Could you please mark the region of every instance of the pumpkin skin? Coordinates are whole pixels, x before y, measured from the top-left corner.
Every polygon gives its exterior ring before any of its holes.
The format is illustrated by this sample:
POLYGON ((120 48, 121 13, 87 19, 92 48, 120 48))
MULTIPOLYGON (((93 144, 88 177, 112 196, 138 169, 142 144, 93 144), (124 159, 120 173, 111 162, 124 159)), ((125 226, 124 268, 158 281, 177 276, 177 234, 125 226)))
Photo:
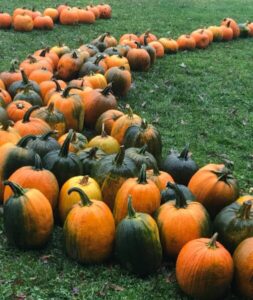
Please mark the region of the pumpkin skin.
POLYGON ((22 80, 22 76, 20 71, 18 68, 18 61, 14 59, 15 60, 12 60, 10 64, 10 68, 9 71, 4 71, 0 73, 0 77, 1 79, 4 83, 6 88, 8 89, 9 87, 13 82, 22 80))
POLYGON ((201 30, 197 30, 191 33, 191 38, 192 36, 195 40, 196 44, 196 48, 203 49, 207 48, 209 46, 210 42, 210 41, 209 37, 205 31, 200 29, 201 30))
POLYGON ((6 109, 9 119, 15 122, 19 121, 19 120, 23 119, 24 115, 27 111, 28 109, 32 107, 33 106, 29 103, 25 101, 21 100, 17 100, 17 101, 10 103, 6 109))
POLYGON ((64 243, 67 254, 72 258, 81 263, 89 264, 94 263, 100 263, 108 259, 112 252, 115 235, 115 226, 112 214, 106 204, 101 201, 95 200, 90 200, 83 191, 77 188, 71 188, 68 193, 78 192, 82 201, 74 207, 69 213, 65 222, 63 230, 64 234, 64 243))
MULTIPOLYGON (((175 194, 174 190, 169 187, 169 185, 167 185, 166 188, 161 191, 161 204, 163 204, 167 202, 175 199, 175 194)), ((191 192, 188 187, 180 184, 177 184, 177 186, 183 194, 185 198, 189 201, 195 201, 196 198, 195 197, 191 192)), ((172 182, 174 181, 169 181, 172 182)))
POLYGON ((178 49, 179 50, 183 51, 184 50, 188 50, 190 51, 195 49, 196 47, 196 43, 194 38, 189 35, 182 35, 177 39, 178 49))
POLYGON ((223 26, 221 25, 228 27, 232 29, 233 33, 233 38, 236 38, 240 36, 240 29, 237 23, 234 19, 230 18, 226 18, 222 20, 220 25, 223 26))
POLYGON ((221 28, 219 27, 221 26, 212 26, 208 27, 208 31, 209 29, 213 34, 213 40, 214 42, 218 41, 222 41, 223 37, 223 32, 221 28))
MULTIPOLYGON (((42 167, 41 159, 37 153, 35 156, 35 162, 34 166, 25 166, 18 169, 10 176, 8 180, 15 183, 19 185, 23 188, 31 188, 39 190, 48 200, 53 209, 56 207, 59 190, 58 184, 56 179, 54 175, 50 172, 42 167)), ((6 185, 4 192, 4 202, 6 202, 13 194, 12 190, 6 185)))
POLYGON ((136 213, 132 205, 130 196, 129 195, 128 206, 128 215, 121 221, 117 227, 115 246, 115 256, 122 266, 131 272, 143 277, 154 273, 160 266, 162 259, 162 252, 157 225, 154 220, 150 215, 143 213, 136 213))
POLYGON ((132 80, 130 71, 129 71, 123 67, 113 67, 106 71, 105 76, 106 79, 108 83, 112 83, 112 90, 114 95, 119 96, 125 96, 129 90, 131 86, 131 82, 132 80))
POLYGON ((118 118, 114 123, 112 127, 111 134, 111 136, 118 140, 118 142, 122 145, 123 143, 125 134, 128 128, 133 125, 140 125, 142 120, 141 117, 133 113, 133 112, 130 106, 128 105, 126 106, 127 110, 127 114, 123 115, 123 116, 118 118))
POLYGON ((17 16, 13 18, 13 27, 15 31, 20 31, 29 32, 33 30, 33 19, 29 16, 25 14, 23 15, 17 15, 17 16))
POLYGON ((26 87, 17 93, 13 99, 13 101, 22 100, 26 101, 32 105, 33 106, 37 105, 42 107, 43 103, 41 96, 38 93, 31 89, 30 88, 29 83, 26 87))
POLYGON ((143 118, 140 125, 133 125, 129 127, 128 128, 125 133, 123 143, 124 144, 126 148, 133 147, 141 147, 145 145, 147 145, 147 151, 154 155, 154 156, 159 163, 161 159, 162 147, 162 143, 161 136, 159 132, 156 127, 152 125, 147 123, 148 122, 144 119, 143 118))
POLYGON ((63 9, 62 10, 59 14, 59 20, 61 24, 66 25, 74 25, 78 23, 78 14, 76 10, 70 7, 67 7, 63 9))
POLYGON ((229 27, 229 25, 224 25, 220 26, 220 27, 222 31, 222 41, 224 42, 231 41, 233 38, 233 32, 232 28, 229 27))
POLYGON ((219 241, 224 245, 226 249, 233 253, 237 246, 245 239, 253 236, 253 214, 252 203, 249 199, 241 205, 236 202, 231 204, 228 206, 222 209, 216 217, 214 221, 214 229, 219 235, 219 241))
POLYGON ((85 148, 85 149, 78 152, 77 154, 82 164, 83 168, 83 174, 86 175, 91 175, 92 172, 93 174, 93 169, 96 165, 97 161, 106 156, 106 153, 100 149, 96 147, 91 147, 93 148, 85 148))
POLYGON ((171 151, 166 158, 162 164, 161 168, 162 170, 167 172, 172 176, 176 183, 182 184, 187 186, 192 176, 198 171, 198 167, 194 160, 192 160, 189 154, 189 145, 186 145, 185 147, 180 154, 176 151, 171 151))
POLYGON ((238 247, 236 249, 233 255, 234 266, 234 270, 235 274, 234 279, 235 288, 236 292, 244 298, 249 300, 253 300, 253 289, 252 276, 253 254, 253 237, 246 239, 240 243, 238 247))
POLYGON ((168 183, 168 184, 174 191, 176 197, 174 201, 170 201, 160 206, 156 213, 156 221, 158 225, 162 246, 164 254, 172 258, 176 258, 184 245, 190 241, 202 237, 208 237, 211 233, 211 223, 210 218, 205 208, 200 203, 193 201, 188 201, 176 184, 168 183))
POLYGON ((80 56, 77 52, 73 51, 75 52, 69 53, 67 53, 61 56, 61 57, 59 60, 57 67, 57 71, 59 78, 65 81, 68 81, 75 78, 78 74, 80 68, 83 62, 80 56))
POLYGON ((176 40, 169 38, 161 38, 160 37, 159 42, 162 44, 164 48, 165 53, 168 54, 174 54, 178 52, 178 44, 176 40))
POLYGON ((216 216, 221 209, 235 201, 238 197, 239 190, 238 185, 236 180, 228 169, 222 164, 208 164, 197 171, 193 176, 190 181, 188 186, 198 202, 202 203, 208 211, 212 218, 216 216))
POLYGON ((100 188, 97 182, 92 178, 86 175, 87 176, 76 176, 71 178, 65 182, 60 191, 59 198, 58 207, 59 215, 62 225, 65 221, 68 214, 74 205, 78 203, 80 201, 80 197, 78 193, 74 193, 68 194, 69 189, 73 187, 76 187, 80 189, 85 192, 85 193, 90 199, 94 199, 102 201, 102 196, 100 188))
POLYGON ((1 28, 5 29, 9 29, 11 26, 12 22, 12 18, 10 14, 6 13, 0 13, 0 28, 3 29, 1 28))
POLYGON ((112 154, 105 157, 98 161, 92 170, 91 176, 98 182, 101 188, 103 198, 105 203, 109 206, 112 211, 113 209, 116 195, 119 189, 126 180, 131 177, 135 177, 138 171, 135 164, 131 158, 125 157, 125 151, 124 146, 120 146, 120 151, 116 154, 112 154))
MULTIPOLYGON (((164 190, 166 187, 168 182, 170 182, 174 183, 174 180, 170 174, 166 172, 160 171, 159 170, 157 166, 154 166, 153 169, 151 169, 147 170, 147 178, 154 182, 156 184, 160 191, 164 190)), ((173 199, 175 199, 174 197, 173 199)))
POLYGON ((0 123, 0 146, 5 145, 3 144, 9 143, 16 144, 21 138, 21 137, 17 131, 13 128, 11 127, 9 122, 6 122, 6 124, 0 123))
POLYGON ((181 289, 188 295, 196 299, 204 299, 208 300, 223 299, 229 287, 233 277, 233 261, 228 251, 218 242, 216 242, 217 234, 215 234, 211 239, 203 238, 192 240, 185 245, 180 252, 176 264, 176 273, 177 281, 181 289), (213 288, 210 290, 210 285, 213 288))
POLYGON ((145 49, 137 48, 136 49, 132 48, 128 51, 127 56, 127 58, 129 62, 130 68, 131 70, 136 71, 148 71, 148 68, 149 70, 151 64, 151 60, 149 55, 147 51, 145 49))
POLYGON ((43 161, 43 166, 50 171, 56 176, 60 188, 69 178, 82 174, 82 165, 78 157, 75 153, 69 152, 69 144, 72 138, 73 134, 73 130, 70 130, 68 135, 63 144, 60 150, 55 150, 51 151, 44 156, 43 161))
MULTIPOLYGON (((88 146, 88 141, 86 137, 82 134, 78 132, 74 132, 74 133, 69 145, 69 151, 75 153, 84 149, 88 146)), ((58 139, 58 143, 62 146, 68 134, 67 133, 63 135, 58 139)))
POLYGON ((152 154, 147 151, 147 146, 145 145, 141 148, 140 148, 133 147, 126 149, 126 156, 132 159, 135 163, 138 169, 140 169, 142 165, 142 164, 146 163, 145 164, 148 170, 149 169, 157 168, 157 164, 156 160, 152 154))
POLYGON ((47 198, 39 191, 35 189, 23 189, 17 185, 7 180, 4 185, 9 185, 12 189, 14 193, 4 204, 4 227, 8 241, 14 244, 19 248, 24 249, 34 249, 43 247, 48 241, 51 235, 53 228, 53 215, 51 206, 47 198))
POLYGON ((110 109, 108 110, 102 114, 101 114, 96 123, 96 124, 95 128, 97 133, 100 133, 102 130, 103 125, 104 125, 104 129, 106 132, 106 133, 110 135, 113 125, 118 118, 124 115, 124 113, 118 110, 110 109))
POLYGON ((151 215, 159 208, 160 204, 160 198, 161 200, 160 192, 158 188, 154 182, 146 178, 146 168, 145 164, 143 164, 139 174, 138 178, 130 178, 125 181, 121 186, 117 193, 113 212, 116 225, 123 219, 125 218, 127 214, 128 196, 131 195, 132 197, 132 204, 134 208, 137 212, 141 212, 146 213, 151 215))
POLYGON ((251 195, 242 195, 244 196, 240 196, 237 200, 236 198, 236 203, 241 204, 241 205, 246 201, 250 200, 251 202, 253 200, 253 196, 251 195))

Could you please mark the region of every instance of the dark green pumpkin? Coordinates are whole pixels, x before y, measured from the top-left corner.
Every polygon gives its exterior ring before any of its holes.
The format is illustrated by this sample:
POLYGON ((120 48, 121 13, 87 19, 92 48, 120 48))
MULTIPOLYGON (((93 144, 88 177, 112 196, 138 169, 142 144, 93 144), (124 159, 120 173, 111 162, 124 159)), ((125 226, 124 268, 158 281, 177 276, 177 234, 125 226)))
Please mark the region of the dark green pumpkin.
POLYGON ((124 144, 126 148, 133 147, 141 147, 145 145, 146 143, 147 147, 147 151, 149 151, 157 160, 159 162, 161 158, 162 148, 162 142, 160 134, 156 127, 152 125, 147 123, 148 122, 144 119, 143 118, 141 125, 134 125, 129 127, 126 132, 124 138, 123 144, 124 144))
POLYGON ((106 49, 105 49, 104 53, 108 54, 109 56, 116 55, 120 55, 121 53, 117 47, 110 47, 106 49))
MULTIPOLYGON (((170 189, 170 185, 166 185, 168 186, 163 190, 161 192, 161 204, 162 204, 169 201, 175 200, 176 197, 175 192, 171 187, 170 189)), ((187 186, 179 184, 177 184, 178 189, 182 192, 185 198, 189 201, 195 201, 195 197, 191 192, 187 186)))
POLYGON ((127 179, 131 177, 136 177, 138 174, 138 170, 134 161, 130 158, 125 156, 125 150, 124 146, 120 146, 120 151, 116 154, 107 155, 98 161, 94 167, 90 177, 94 178, 98 182, 101 188, 102 194, 104 200, 113 211, 116 194, 118 190, 125 181, 127 179))
POLYGON ((21 100, 25 101, 29 103, 33 106, 37 105, 41 107, 43 104, 42 98, 41 97, 38 93, 33 90, 33 86, 30 84, 28 84, 18 92, 16 94, 14 98, 13 97, 13 101, 21 100))
POLYGON ((69 145, 73 135, 73 130, 69 130, 69 132, 60 150, 55 150, 51 151, 44 156, 43 161, 43 166, 47 169, 51 171, 56 177, 58 182, 60 188, 69 178, 83 174, 82 173, 82 165, 80 160, 76 154, 69 151, 69 145))
POLYGON ((141 168, 142 164, 146 164, 147 169, 157 169, 157 163, 155 158, 152 154, 147 151, 147 145, 145 145, 141 148, 137 148, 133 147, 126 149, 126 157, 128 157, 132 159, 135 163, 138 168, 141 168))
POLYGON ((115 252, 116 258, 124 268, 140 276, 145 276, 154 273, 160 266, 162 259, 162 250, 159 235, 158 228, 154 220, 150 215, 143 213, 136 213, 132 207, 131 198, 129 196, 128 205, 128 216, 121 221, 117 227, 116 235, 115 252))
POLYGON ((176 183, 185 185, 187 186, 191 178, 196 172, 198 169, 198 167, 196 163, 191 157, 189 153, 189 145, 186 145, 182 152, 180 154, 176 151, 172 150, 163 162, 161 166, 162 170, 167 172, 172 176, 176 183))
POLYGON ((78 152, 77 153, 78 156, 82 164, 83 170, 83 175, 91 175, 93 169, 96 164, 99 160, 107 155, 105 152, 97 147, 93 147, 91 148, 87 148, 78 152))
POLYGON ((239 244, 245 239, 253 236, 253 210, 252 206, 253 202, 253 198, 252 201, 246 201, 241 205, 236 202, 222 209, 216 217, 214 221, 214 231, 218 232, 218 239, 225 247, 227 249, 232 253, 239 244))
POLYGON ((91 40, 91 44, 95 46, 100 52, 103 52, 106 48, 107 46, 105 42, 104 41, 104 40, 107 35, 107 33, 105 33, 101 35, 97 38, 92 41, 91 40))
POLYGON ((247 25, 247 23, 242 23, 238 24, 240 31, 240 37, 245 38, 249 37, 250 30, 249 29, 247 25))
POLYGON ((23 89, 29 84, 31 89, 40 94, 40 88, 38 84, 34 81, 30 80, 28 80, 27 76, 24 71, 21 68, 22 80, 16 81, 11 84, 8 89, 8 91, 13 99, 14 97, 19 91, 23 89))
POLYGON ((100 67, 99 63, 104 57, 104 56, 100 54, 93 57, 92 57, 85 62, 84 63, 81 67, 79 71, 78 77, 82 77, 86 75, 90 75, 92 73, 98 73, 103 74, 105 73, 105 69, 101 66, 100 67))
POLYGON ((51 236, 53 228, 53 215, 51 206, 47 198, 39 190, 33 189, 24 189, 12 182, 7 181, 3 184, 10 186, 14 194, 4 203, 3 223, 8 242, 22 249, 29 249, 40 248, 46 244, 51 236))
POLYGON ((27 144, 27 147, 37 153, 42 158, 48 153, 51 151, 55 150, 59 150, 61 148, 59 143, 53 138, 51 136, 56 133, 54 131, 50 131, 42 135, 40 135, 34 136, 34 139, 29 140, 27 144))
MULTIPOLYGON (((0 125, 1 125, 5 128, 3 129, 7 129, 9 126, 11 122, 9 119, 8 115, 5 109, 0 105, 0 125)), ((0 98, 0 103, 1 101, 1 96, 0 98)))

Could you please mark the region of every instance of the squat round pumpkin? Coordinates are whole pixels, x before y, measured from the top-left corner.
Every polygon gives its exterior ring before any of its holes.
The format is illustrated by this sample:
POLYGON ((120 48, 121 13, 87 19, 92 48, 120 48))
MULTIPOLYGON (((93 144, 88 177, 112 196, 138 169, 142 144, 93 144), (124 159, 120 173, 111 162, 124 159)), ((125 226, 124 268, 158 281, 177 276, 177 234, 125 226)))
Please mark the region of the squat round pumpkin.
POLYGON ((68 193, 77 192, 80 196, 80 202, 70 211, 64 224, 64 243, 67 254, 72 258, 81 263, 89 264, 94 263, 100 263, 108 259, 112 252, 115 233, 115 226, 112 214, 110 210, 104 202, 96 200, 90 200, 82 190, 78 188, 71 188, 68 193))

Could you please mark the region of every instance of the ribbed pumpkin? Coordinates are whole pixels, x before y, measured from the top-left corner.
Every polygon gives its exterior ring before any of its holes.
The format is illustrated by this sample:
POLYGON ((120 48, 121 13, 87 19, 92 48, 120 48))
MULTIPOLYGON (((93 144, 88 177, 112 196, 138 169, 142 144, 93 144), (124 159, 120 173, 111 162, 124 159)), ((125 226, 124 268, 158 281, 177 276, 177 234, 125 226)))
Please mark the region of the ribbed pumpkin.
POLYGON ((61 56, 61 57, 59 60, 57 67, 57 71, 59 78, 65 81, 68 81, 74 78, 78 75, 79 70, 83 62, 81 58, 76 51, 75 51, 71 53, 67 53, 61 56))
POLYGON ((147 165, 143 164, 140 171, 138 178, 130 178, 123 183, 118 191, 116 196, 113 214, 114 214, 115 221, 116 225, 124 218, 125 218, 127 214, 127 210, 128 196, 131 195, 132 197, 132 202, 134 209, 138 212, 142 212, 147 213, 151 215, 159 208, 160 204, 160 198, 161 200, 160 192, 158 188, 154 182, 146 178, 146 166, 147 165))
POLYGON ((112 83, 112 90, 114 95, 119 96, 125 96, 129 90, 131 86, 131 82, 132 80, 130 71, 128 70, 123 66, 119 67, 113 67, 106 71, 105 76, 106 79, 108 83, 112 83))
POLYGON ((11 84, 16 81, 22 80, 22 76, 20 71, 18 68, 18 61, 15 59, 10 62, 10 67, 9 71, 4 71, 0 73, 0 77, 1 79, 4 83, 6 88, 8 89, 11 84))
POLYGON ((126 106, 127 112, 127 114, 123 115, 124 116, 118 118, 114 123, 111 132, 111 136, 112 136, 117 139, 120 144, 123 144, 125 134, 128 128, 133 125, 140 125, 142 120, 141 117, 133 113, 133 112, 130 106, 128 105, 126 106))
POLYGON ((97 180, 101 188, 103 198, 105 203, 113 210, 116 195, 119 189, 126 180, 131 177, 135 177, 138 171, 135 164, 131 158, 125 157, 125 151, 124 146, 120 146, 120 151, 116 154, 112 154, 105 157, 98 161, 96 165, 94 166, 92 174, 91 174, 93 178, 97 180))
POLYGON ((43 166, 47 169, 51 171, 56 177, 60 188, 69 178, 82 174, 82 165, 78 157, 75 153, 69 152, 69 144, 72 138, 73 134, 73 130, 70 130, 67 137, 64 142, 60 150, 54 150, 45 155, 43 159, 43 166))
POLYGON ((124 144, 126 148, 133 147, 141 147, 145 145, 146 143, 147 147, 147 151, 154 155, 154 156, 159 162, 161 158, 162 148, 162 143, 161 136, 158 130, 154 125, 148 124, 146 120, 142 118, 141 124, 135 125, 130 126, 126 131, 124 137, 123 144, 124 144))
MULTIPOLYGON (((8 180, 15 183, 19 185, 23 188, 31 188, 36 189, 43 193, 44 195, 49 201, 53 209, 56 207, 59 190, 58 184, 56 179, 54 175, 50 171, 43 169, 42 165, 41 160, 38 154, 36 153, 34 166, 25 166, 18 169, 10 176, 8 180)), ((6 202, 9 197, 13 195, 13 191, 7 186, 4 191, 4 202, 6 202)))
POLYGON ((165 53, 170 54, 174 54, 178 52, 178 45, 177 41, 171 38, 170 38, 163 37, 159 39, 159 42, 163 45, 165 53))
POLYGON ((189 144, 187 144, 180 154, 176 151, 172 150, 170 152, 162 163, 161 168, 164 171, 168 172, 172 176, 176 183, 182 184, 187 186, 192 176, 197 172, 198 168, 197 164, 196 163, 191 157, 189 151, 189 144))
POLYGON ((87 146, 88 147, 97 147, 102 150, 107 154, 119 153, 120 146, 117 140, 111 136, 106 133, 103 125, 101 135, 95 137, 90 140, 87 146))
POLYGON ((110 109, 105 112, 101 114, 96 123, 96 124, 95 128, 97 133, 100 133, 102 130, 103 123, 104 124, 104 128, 107 134, 111 134, 112 127, 115 121, 120 117, 124 115, 124 113, 118 110, 110 109))
POLYGON ((16 130, 10 126, 10 122, 0 122, 0 146, 4 145, 6 143, 11 143, 16 144, 21 138, 17 130, 16 130))
POLYGON ((112 252, 115 235, 115 226, 112 214, 106 204, 101 201, 89 199, 81 189, 77 188, 71 188, 68 193, 77 192, 80 196, 81 202, 78 204, 70 211, 64 224, 64 244, 67 254, 72 258, 81 263, 89 264, 92 263, 100 263, 108 259, 112 252))
POLYGON ((41 248, 47 243, 51 235, 53 228, 53 215, 51 206, 47 198, 39 191, 35 189, 23 189, 15 183, 6 180, 5 185, 9 185, 13 191, 14 195, 9 198, 4 204, 4 227, 7 238, 9 242, 22 249, 41 248))
POLYGON ((240 33, 240 29, 237 23, 234 19, 230 18, 224 18, 221 22, 221 24, 219 24, 227 27, 230 27, 232 29, 233 33, 233 38, 235 38, 239 37, 240 33))
POLYGON ((17 101, 10 103, 6 109, 9 119, 15 122, 20 120, 23 119, 24 115, 30 107, 32 107, 33 106, 29 103, 25 101, 21 100, 17 100, 17 101))
POLYGON ((33 106, 37 105, 42 107, 43 103, 41 96, 38 93, 33 90, 31 85, 28 84, 28 85, 21 89, 20 90, 20 91, 16 93, 15 98, 14 96, 13 101, 22 100, 23 100, 29 103, 33 106))
POLYGON ((226 207, 222 209, 216 217, 214 221, 214 229, 219 235, 219 240, 224 246, 228 250, 232 253, 240 243, 245 239, 253 236, 253 210, 252 206, 253 202, 249 200, 242 204, 236 203, 238 202, 233 203, 226 207))
POLYGON ((233 256, 234 266, 234 270, 235 274, 234 279, 234 283, 236 292, 245 299, 252 300, 253 298, 253 284, 252 279, 253 257, 253 237, 243 240, 236 249, 233 256))
MULTIPOLYGON (((129 62, 130 68, 131 70, 136 71, 148 71, 149 67, 150 69, 151 61, 150 56, 148 52, 144 49, 139 48, 133 49, 135 48, 131 48, 128 52, 127 54, 127 58, 129 62)), ((140 47, 140 46, 141 45, 137 46, 140 47)))
POLYGON ((48 104, 54 103, 54 108, 61 112, 64 116, 66 124, 66 129, 73 129, 77 131, 81 131, 83 129, 84 119, 84 106, 79 95, 75 94, 70 94, 70 92, 73 87, 66 87, 62 92, 61 94, 53 94, 50 98, 48 104))
POLYGON ((141 168, 142 164, 145 164, 147 168, 148 169, 157 168, 157 164, 156 160, 152 154, 147 151, 147 145, 142 146, 144 147, 139 148, 133 147, 126 149, 126 156, 132 159, 135 163, 137 167, 137 168, 141 168))
MULTIPOLYGON (((86 137, 82 134, 78 132, 74 132, 71 140, 69 146, 69 151, 72 152, 76 153, 84 149, 88 146, 88 141, 86 137)), ((58 143, 61 145, 63 145, 64 142, 68 135, 68 133, 67 133, 63 135, 58 139, 58 143)))
POLYGON ((217 233, 210 239, 204 238, 196 239, 187 243, 180 252, 176 264, 176 273, 177 281, 181 289, 188 295, 196 299, 214 300, 219 299, 225 299, 225 295, 229 288, 233 277, 233 261, 228 251, 217 241, 216 243, 217 233))
POLYGON ((91 147, 93 148, 85 148, 85 149, 78 152, 77 154, 82 164, 83 170, 83 174, 86 175, 90 175, 92 172, 93 174, 93 168, 96 167, 96 163, 102 158, 106 156, 106 153, 100 149, 96 147, 91 147))
POLYGON ((196 200, 204 205, 212 217, 215 217, 221 209, 235 201, 238 197, 238 185, 236 180, 233 176, 230 170, 222 164, 208 164, 200 169, 193 176, 190 181, 188 186, 191 191, 196 198, 196 200))
POLYGON ((80 196, 76 193, 74 193, 68 194, 69 189, 75 187, 76 187, 82 190, 90 199, 94 199, 102 201, 102 196, 100 188, 97 182, 92 178, 86 175, 87 176, 76 176, 71 178, 65 182, 61 189, 59 197, 58 207, 60 220, 61 220, 62 224, 64 224, 66 218, 69 212, 75 204, 77 204, 80 200, 80 196))
POLYGON ((23 119, 18 121, 14 124, 14 127, 22 137, 31 134, 38 135, 47 133, 52 130, 51 129, 49 125, 44 121, 42 119, 36 118, 31 117, 32 112, 40 107, 38 106, 33 106, 28 109, 24 115, 23 119))
POLYGON ((168 182, 170 182, 174 183, 174 180, 170 174, 166 172, 162 171, 160 171, 156 165, 151 169, 147 170, 147 178, 151 180, 156 184, 160 191, 164 190, 166 187, 168 182))
POLYGON ((205 208, 200 203, 192 201, 188 201, 177 185, 172 183, 167 183, 175 192, 175 200, 167 202, 160 207, 156 213, 156 219, 158 226, 160 234, 161 241, 163 248, 164 254, 170 257, 175 258, 177 257, 180 251, 185 244, 190 241, 202 237, 208 237, 211 232, 211 225, 210 218, 205 208))
POLYGON ((132 205, 131 197, 129 195, 128 202, 128 212, 126 217, 117 225, 115 248, 115 254, 117 259, 121 264, 125 268, 131 272, 141 276, 152 274, 159 268, 162 260, 162 252, 157 225, 154 220, 150 215, 143 213, 136 213, 132 205))

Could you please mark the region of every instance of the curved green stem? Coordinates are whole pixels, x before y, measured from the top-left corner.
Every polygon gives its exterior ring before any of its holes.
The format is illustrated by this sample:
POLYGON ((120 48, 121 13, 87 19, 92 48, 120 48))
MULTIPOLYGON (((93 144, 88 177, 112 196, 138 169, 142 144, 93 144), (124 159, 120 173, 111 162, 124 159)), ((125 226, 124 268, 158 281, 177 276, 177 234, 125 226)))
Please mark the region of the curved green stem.
POLYGON ((182 151, 179 157, 180 158, 184 159, 185 160, 189 159, 188 158, 189 148, 189 143, 187 143, 185 147, 182 151))
POLYGON ((214 234, 211 238, 208 244, 208 248, 216 249, 217 247, 216 243, 218 235, 217 231, 215 234, 214 232, 214 234))
POLYGON ((102 95, 107 96, 111 93, 112 89, 112 83, 110 83, 102 90, 101 94, 102 92, 102 95))
POLYGON ((68 134, 60 150, 59 155, 61 157, 67 157, 69 152, 69 145, 72 139, 72 137, 74 133, 72 129, 70 129, 68 134))
POLYGON ((251 209, 252 205, 252 201, 250 200, 246 201, 245 201, 240 208, 238 212, 238 213, 237 217, 243 220, 249 219, 250 217, 251 209))
POLYGON ((31 140, 35 140, 36 138, 36 136, 34 135, 27 135, 23 137, 18 141, 19 142, 15 145, 22 148, 25 148, 26 147, 28 142, 31 140))
POLYGON ((30 122, 30 117, 33 111, 39 109, 39 106, 37 105, 30 107, 26 112, 24 115, 22 122, 22 123, 26 123, 30 122))
POLYGON ((187 201, 182 191, 178 188, 177 184, 176 184, 169 182, 167 183, 167 187, 172 189, 175 193, 176 199, 175 207, 179 209, 184 208, 188 207, 187 206, 187 201))
POLYGON ((114 162, 117 163, 115 164, 119 166, 122 165, 123 162, 125 157, 125 148, 123 144, 121 147, 120 145, 120 149, 119 151, 115 157, 114 162))
POLYGON ((93 204, 83 190, 77 187, 74 187, 68 190, 68 195, 69 195, 73 192, 77 192, 80 196, 82 204, 82 206, 91 206, 93 204))
POLYGON ((146 184, 148 183, 147 179, 146 170, 146 165, 147 164, 143 163, 138 177, 137 182, 140 184, 146 184))
POLYGON ((35 156, 35 162, 33 168, 35 171, 39 171, 43 170, 42 162, 40 157, 39 154, 36 153, 35 156))
POLYGON ((4 181, 3 183, 5 186, 9 186, 13 192, 14 193, 14 197, 19 197, 25 194, 25 190, 19 185, 13 182, 6 180, 8 181, 4 181))
POLYGON ((136 213, 132 205, 132 197, 130 194, 128 197, 128 217, 130 218, 134 218, 136 217, 136 213))

